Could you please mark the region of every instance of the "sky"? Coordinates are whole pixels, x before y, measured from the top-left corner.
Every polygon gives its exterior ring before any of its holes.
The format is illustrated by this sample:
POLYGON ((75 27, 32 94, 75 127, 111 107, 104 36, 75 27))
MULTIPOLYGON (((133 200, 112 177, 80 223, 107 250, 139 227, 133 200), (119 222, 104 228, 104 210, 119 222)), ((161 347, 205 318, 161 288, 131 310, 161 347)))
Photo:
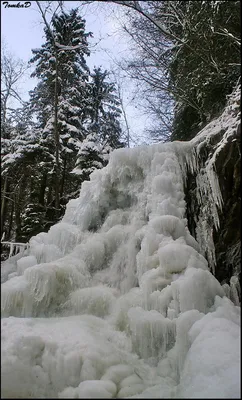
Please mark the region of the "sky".
MULTIPOLYGON (((91 56, 87 58, 87 63, 90 69, 96 66, 102 66, 108 70, 112 71, 117 68, 115 60, 127 57, 130 53, 129 39, 121 30, 119 21, 123 12, 120 6, 100 3, 97 3, 80 8, 80 12, 86 21, 86 31, 93 31, 93 37, 90 41, 91 56)), ((16 56, 27 63, 32 56, 31 49, 41 47, 45 40, 43 31, 44 25, 35 1, 31 1, 31 6, 27 8, 19 8, 7 7, 5 2, 1 1, 1 35, 2 39, 7 45, 8 50, 16 56)), ((144 126, 147 124, 147 119, 132 101, 134 86, 130 80, 126 79, 123 83, 122 90, 124 107, 130 127, 131 135, 131 146, 144 142, 143 137, 144 126)), ((28 98, 28 91, 33 89, 38 81, 28 75, 20 82, 20 93, 26 101, 28 98)), ((81 2, 77 1, 65 1, 64 6, 68 9, 78 7, 81 2)), ((8 4, 24 4, 26 1, 9 1, 8 4)), ((44 6, 45 2, 39 2, 44 6)), ((54 7, 56 2, 52 2, 54 7)))

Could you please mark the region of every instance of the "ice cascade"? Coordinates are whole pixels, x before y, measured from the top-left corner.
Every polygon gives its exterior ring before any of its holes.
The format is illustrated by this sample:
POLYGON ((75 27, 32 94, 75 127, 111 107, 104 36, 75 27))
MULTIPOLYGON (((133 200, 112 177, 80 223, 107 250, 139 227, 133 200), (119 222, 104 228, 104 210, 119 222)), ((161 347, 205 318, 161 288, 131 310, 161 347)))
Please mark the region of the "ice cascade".
MULTIPOLYGON (((184 186, 187 168, 195 168, 194 148, 211 134, 213 123, 194 141, 183 143, 175 142, 113 151, 108 166, 93 173, 90 182, 83 182, 79 198, 69 201, 64 218, 48 231, 31 238, 28 249, 19 257, 14 256, 2 264, 2 398, 240 398, 240 308, 227 297, 226 288, 222 287, 209 270, 207 261, 202 254, 201 245, 191 235, 187 226, 184 186)), ((212 196, 217 208, 222 201, 215 173, 209 166, 206 177, 210 183, 208 199, 212 196)), ((206 190, 200 173, 200 190, 206 190)), ((211 214, 217 223, 216 207, 211 214)))

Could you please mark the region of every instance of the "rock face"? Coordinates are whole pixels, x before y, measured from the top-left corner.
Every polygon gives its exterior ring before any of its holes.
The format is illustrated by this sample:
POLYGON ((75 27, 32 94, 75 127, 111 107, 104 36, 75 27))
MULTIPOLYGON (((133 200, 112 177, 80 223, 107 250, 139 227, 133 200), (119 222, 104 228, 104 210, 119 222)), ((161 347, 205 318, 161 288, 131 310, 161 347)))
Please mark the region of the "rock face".
POLYGON ((218 156, 216 162, 216 168, 223 200, 223 209, 219 212, 220 226, 219 231, 214 231, 214 240, 216 259, 218 267, 215 276, 221 282, 225 281, 227 284, 231 277, 231 276, 236 275, 240 277, 241 263, 241 194, 240 190, 241 176, 240 139, 241 129, 240 124, 234 138, 229 141, 224 147, 218 156))
POLYGON ((240 137, 241 133, 240 114, 240 103, 239 90, 230 97, 227 108, 221 116, 206 128, 193 141, 195 146, 196 168, 188 168, 185 191, 186 195, 188 227, 191 233, 198 241, 216 278, 223 284, 229 284, 232 277, 240 279, 241 263, 241 200, 240 183, 241 170, 240 137), (204 182, 210 182, 210 194, 206 191, 204 182), (206 129, 212 131, 205 134, 206 129))

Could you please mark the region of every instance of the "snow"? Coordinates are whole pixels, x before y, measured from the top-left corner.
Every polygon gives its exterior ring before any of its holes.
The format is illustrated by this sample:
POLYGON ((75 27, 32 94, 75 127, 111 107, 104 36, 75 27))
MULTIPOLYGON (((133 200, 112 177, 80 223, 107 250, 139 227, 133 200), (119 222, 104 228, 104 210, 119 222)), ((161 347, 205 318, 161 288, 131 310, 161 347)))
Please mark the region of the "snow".
POLYGON ((37 260, 35 256, 26 256, 17 261, 17 271, 19 275, 22 275, 25 269, 26 269, 36 264, 37 264, 37 260))
POLYGON ((219 317, 214 311, 214 319, 207 313, 208 318, 205 317, 196 322, 189 331, 191 346, 187 354, 184 367, 181 376, 181 381, 177 393, 179 398, 202 398, 206 397, 213 398, 240 398, 240 387, 238 383, 240 379, 240 327, 234 322, 223 316, 219 317), (221 362, 221 352, 223 355, 223 362, 221 362))
POLYGON ((55 44, 58 49, 67 50, 69 51, 70 49, 70 51, 80 49, 84 49, 87 47, 85 46, 80 44, 73 46, 66 46, 61 44, 57 42, 55 42, 55 44))
MULTIPOLYGON (((69 201, 63 220, 49 229, 49 233, 41 233, 31 239, 28 247, 21 256, 11 258, 2 264, 2 398, 240 398, 239 354, 240 310, 238 302, 239 282, 233 277, 230 288, 220 285, 210 271, 199 244, 190 234, 187 225, 184 186, 187 169, 197 169, 193 146, 207 139, 206 128, 195 141, 184 143, 177 142, 117 150, 112 153, 108 166, 93 173, 89 181, 82 184, 79 198, 69 201)), ((206 184, 201 182, 201 190, 210 194, 206 198, 219 200, 218 187, 206 184)), ((208 126, 207 134, 212 135, 211 130, 216 124, 208 126)), ((214 214, 214 209, 205 211, 214 214)))

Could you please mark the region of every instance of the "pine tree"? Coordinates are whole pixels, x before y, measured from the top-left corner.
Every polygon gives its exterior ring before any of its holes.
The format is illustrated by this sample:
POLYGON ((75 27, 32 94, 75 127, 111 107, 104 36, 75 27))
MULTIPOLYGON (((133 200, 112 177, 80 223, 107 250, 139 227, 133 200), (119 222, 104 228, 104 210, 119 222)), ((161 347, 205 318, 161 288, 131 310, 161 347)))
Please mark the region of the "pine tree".
POLYGON ((87 180, 89 176, 95 169, 99 169, 106 165, 108 161, 108 155, 114 148, 125 147, 121 140, 122 131, 119 119, 121 115, 120 103, 116 93, 115 85, 107 80, 108 76, 108 72, 106 70, 102 72, 101 67, 94 69, 93 74, 92 72, 89 88, 89 105, 87 109, 87 113, 88 117, 85 124, 86 132, 86 137, 81 145, 78 153, 76 166, 73 172, 81 176, 82 180, 87 180))
POLYGON ((34 57, 30 61, 30 63, 37 63, 35 70, 32 76, 36 76, 40 79, 39 83, 31 94, 31 100, 32 108, 38 118, 39 126, 42 131, 43 140, 49 139, 49 145, 54 148, 55 158, 55 162, 52 166, 54 179, 57 181, 57 191, 50 196, 54 199, 64 196, 67 189, 70 190, 70 181, 74 189, 77 183, 75 178, 70 173, 74 166, 75 155, 77 154, 79 143, 84 139, 84 132, 83 123, 86 111, 87 84, 89 72, 86 62, 85 57, 89 55, 87 39, 90 34, 85 32, 85 21, 78 14, 78 10, 76 9, 67 13, 63 12, 59 15, 54 16, 52 20, 51 33, 46 26, 45 31, 46 41, 40 49, 33 50, 34 57))
POLYGON ((77 164, 72 172, 80 176, 81 177, 81 181, 88 180, 91 173, 97 169, 101 169, 106 163, 107 159, 105 156, 109 153, 107 147, 102 147, 95 132, 88 134, 81 144, 78 154, 78 159, 77 164))
POLYGON ((64 152, 65 147, 72 149, 68 143, 68 139, 73 138, 82 139, 82 122, 84 118, 85 112, 86 83, 89 75, 89 70, 86 63, 85 57, 90 54, 88 47, 87 38, 90 34, 85 33, 85 21, 80 17, 76 10, 71 10, 69 14, 63 12, 61 15, 54 17, 52 21, 55 43, 58 49, 58 72, 57 71, 57 61, 55 55, 55 48, 47 28, 45 28, 46 41, 41 48, 33 50, 34 56, 29 63, 37 63, 36 69, 32 75, 42 79, 35 89, 31 94, 33 108, 39 119, 45 127, 48 123, 48 130, 51 132, 53 121, 54 86, 56 73, 58 73, 58 125, 60 133, 60 140, 62 143, 62 149, 64 152))
POLYGON ((101 67, 97 68, 95 66, 93 73, 91 74, 90 93, 89 101, 91 105, 89 108, 90 123, 88 129, 96 133, 101 143, 109 144, 113 148, 122 147, 121 138, 122 132, 119 120, 121 115, 120 102, 116 92, 115 84, 108 81, 108 73, 105 69, 102 73, 101 67))
POLYGON ((7 153, 2 158, 2 177, 8 177, 8 187, 7 196, 13 206, 13 210, 6 214, 6 221, 9 228, 8 237, 14 237, 15 241, 28 240, 31 235, 27 238, 23 235, 22 227, 24 223, 23 216, 29 203, 34 203, 38 206, 41 201, 40 197, 41 193, 42 178, 46 171, 47 166, 50 167, 53 161, 53 155, 49 152, 49 148, 41 142, 40 130, 35 127, 29 118, 27 105, 22 109, 14 110, 18 114, 19 122, 15 116, 15 125, 12 124, 10 146, 7 153))
POLYGON ((36 67, 32 75, 40 79, 34 90, 30 92, 30 104, 26 103, 20 108, 9 113, 2 126, 2 174, 8 185, 2 184, 4 199, 8 201, 5 216, 5 224, 8 228, 7 237, 19 241, 28 241, 30 237, 41 231, 45 231, 59 219, 68 200, 78 194, 78 190, 82 181, 89 178, 90 173, 96 169, 106 165, 109 153, 114 148, 122 146, 119 118, 121 113, 113 84, 107 81, 107 70, 103 73, 100 68, 95 70, 91 78, 84 58, 89 54, 87 39, 89 34, 85 34, 85 21, 77 14, 77 10, 72 10, 68 13, 63 12, 52 19, 51 30, 46 27, 45 32, 46 40, 40 49, 33 50, 34 56, 31 60, 31 64, 35 63, 36 67), (77 152, 82 174, 70 174, 75 165, 77 152), (58 179, 58 194, 60 198, 58 212, 56 214, 56 183, 58 179), (57 124, 58 142, 56 134, 56 120, 57 124), (59 177, 58 175, 57 160, 59 164, 59 177))

